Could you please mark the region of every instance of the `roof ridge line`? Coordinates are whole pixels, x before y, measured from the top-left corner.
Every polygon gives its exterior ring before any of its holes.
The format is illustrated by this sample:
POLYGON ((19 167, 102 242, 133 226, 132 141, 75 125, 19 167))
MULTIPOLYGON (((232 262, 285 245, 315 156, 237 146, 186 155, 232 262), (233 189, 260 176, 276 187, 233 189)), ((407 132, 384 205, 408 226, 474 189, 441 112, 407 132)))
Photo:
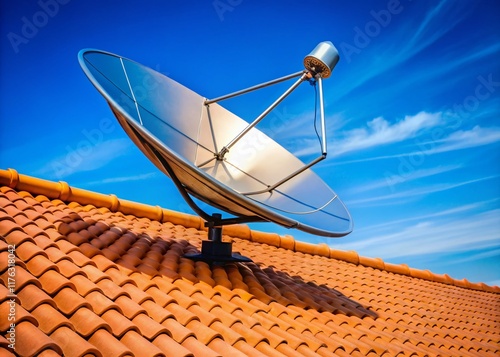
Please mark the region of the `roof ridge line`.
MULTIPOLYGON (((190 228, 205 230, 204 222, 200 217, 163 208, 122 199, 113 194, 108 195, 74 187, 63 181, 57 182, 20 174, 14 169, 10 168, 6 170, 0 169, 0 185, 5 185, 13 189, 24 191, 68 202, 73 201, 82 204, 88 204, 98 207, 104 207, 113 212, 120 212, 148 218, 162 222, 170 222, 190 228)), ((247 224, 224 226, 223 231, 225 235, 258 243, 265 244, 306 254, 316 255, 339 260, 354 264, 386 271, 392 273, 474 290, 496 293, 500 293, 500 287, 487 285, 483 283, 472 283, 465 279, 459 280, 452 278, 447 274, 439 275, 427 270, 423 270, 412 268, 405 264, 394 264, 385 262, 380 258, 372 258, 361 256, 355 251, 342 251, 331 248, 325 243, 316 244, 299 241, 290 235, 281 236, 276 233, 269 233, 250 229, 247 224)))

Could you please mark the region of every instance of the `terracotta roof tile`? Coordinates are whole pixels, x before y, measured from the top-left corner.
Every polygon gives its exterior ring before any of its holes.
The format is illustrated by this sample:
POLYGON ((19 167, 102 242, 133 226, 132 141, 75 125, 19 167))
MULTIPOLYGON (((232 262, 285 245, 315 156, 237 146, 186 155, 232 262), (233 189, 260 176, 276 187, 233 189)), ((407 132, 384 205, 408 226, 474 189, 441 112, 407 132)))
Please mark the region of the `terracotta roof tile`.
MULTIPOLYGON (((376 258, 361 257, 355 252, 342 252, 331 249, 325 244, 317 245, 295 241, 293 237, 253 231, 246 226, 224 227, 224 239, 233 242, 234 250, 253 258, 255 263, 212 265, 183 258, 184 253, 198 249, 206 233, 199 218, 73 188, 64 183, 55 183, 26 177, 14 171, 0 171, 0 316, 8 315, 12 298, 16 305, 16 346, 18 355, 117 356, 217 356, 221 355, 272 356, 378 356, 477 355, 492 356, 500 354, 500 289, 411 268, 405 265, 390 264, 376 258), (15 244, 16 266, 15 296, 10 298, 8 267, 9 245, 15 244)), ((0 341, 0 355, 12 353, 4 334, 9 325, 2 319, 0 341)))
POLYGON ((69 320, 50 304, 41 304, 32 311, 32 315, 37 319, 39 325, 38 326, 45 334, 49 335, 57 329, 63 326, 66 326, 70 328, 74 328, 72 324, 69 320))
POLYGON ((174 318, 166 318, 161 324, 166 327, 175 341, 182 344, 187 338, 191 336, 195 336, 194 332, 185 327, 174 318))
POLYGON ((134 356, 134 354, 129 348, 119 341, 108 331, 104 329, 99 329, 94 332, 88 340, 94 346, 101 352, 103 356, 117 357, 134 356))
POLYGON ((80 295, 84 297, 88 295, 90 293, 94 291, 98 291, 98 292, 102 293, 102 290, 85 276, 83 275, 76 275, 72 277, 71 276, 70 280, 75 286, 76 290, 80 295))
POLYGON ((151 357, 164 356, 164 354, 161 350, 139 334, 134 331, 129 331, 121 338, 121 342, 125 345, 137 356, 151 357))
POLYGON ((94 312, 100 316, 105 312, 109 310, 114 309, 122 313, 123 313, 118 305, 111 300, 107 297, 100 291, 92 291, 85 296, 85 298, 91 305, 94 312))
POLYGON ((88 356, 92 355, 98 357, 104 357, 99 349, 87 341, 74 331, 66 326, 63 326, 54 331, 50 336, 61 348, 65 356, 70 357, 75 357, 88 356))
POLYGON ((69 287, 65 287, 58 292, 53 298, 53 301, 56 305, 59 310, 64 314, 68 316, 72 315, 75 312, 82 307, 91 308, 90 303, 69 287))
MULTIPOLYGON (((246 355, 242 353, 242 352, 228 344, 225 340, 219 338, 215 338, 209 342, 207 346, 211 348, 213 350, 221 354, 222 355, 226 355, 238 357, 245 357, 246 355)), ((240 343, 244 343, 244 340, 239 340, 240 343)))
POLYGON ((139 314, 145 313, 146 312, 144 308, 140 305, 132 300, 127 296, 123 295, 120 295, 120 296, 116 298, 115 302, 127 318, 132 319, 139 314))
MULTIPOLYGON (((15 271, 15 287, 16 291, 20 291, 25 286, 29 284, 34 284, 40 287, 42 286, 39 280, 27 271, 27 270, 20 266, 16 266, 15 271)), ((7 270, 0 276, 5 286, 9 286, 9 274, 7 270)))
POLYGON ((15 344, 17 353, 22 356, 39 356, 44 349, 52 350, 62 356, 62 349, 52 338, 48 336, 37 327, 28 321, 24 321, 16 325, 16 339, 15 344))
POLYGON ((97 315, 90 309, 86 308, 80 308, 70 317, 70 321, 72 322, 77 332, 84 337, 88 337, 93 335, 97 331, 100 329, 105 329, 111 332, 111 328, 107 322, 97 315))
POLYGON ((75 290, 75 287, 73 283, 58 272, 54 270, 48 270, 41 275, 38 279, 40 282, 44 290, 50 295, 54 295, 58 292, 65 287, 69 287, 75 290))
POLYGON ((41 304, 50 304, 56 307, 56 304, 48 294, 39 287, 33 284, 28 284, 21 290, 17 292, 17 296, 19 299, 21 304, 26 310, 31 311, 41 304))
POLYGON ((190 357, 194 356, 192 352, 186 348, 174 341, 172 338, 165 334, 161 334, 155 338, 152 343, 161 350, 167 355, 183 357, 190 357))
POLYGON ((118 338, 122 337, 125 333, 131 330, 135 330, 135 331, 139 332, 139 328, 131 321, 127 318, 121 313, 114 309, 110 309, 101 314, 101 316, 109 325, 114 336, 118 338))
POLYGON ((148 315, 154 320, 159 323, 161 323, 167 319, 168 318, 174 318, 174 315, 170 312, 154 302, 150 300, 147 300, 143 302, 141 306, 145 309, 148 315))
POLYGON ((99 286, 105 295, 109 298, 114 301, 115 300, 119 297, 122 296, 126 296, 130 298, 130 296, 126 291, 116 284, 110 279, 105 278, 98 281, 97 282, 97 286, 99 286))

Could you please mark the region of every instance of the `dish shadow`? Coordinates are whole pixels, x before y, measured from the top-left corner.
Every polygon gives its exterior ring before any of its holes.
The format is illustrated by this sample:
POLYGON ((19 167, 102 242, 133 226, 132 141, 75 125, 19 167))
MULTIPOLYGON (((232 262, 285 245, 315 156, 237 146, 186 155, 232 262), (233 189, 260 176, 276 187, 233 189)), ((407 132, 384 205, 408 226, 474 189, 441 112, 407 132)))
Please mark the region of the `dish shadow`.
POLYGON ((124 269, 129 275, 135 272, 143 273, 152 279, 158 276, 165 278, 171 283, 178 279, 188 280, 196 286, 204 281, 202 293, 211 288, 210 294, 220 294, 221 290, 229 291, 232 296, 243 295, 248 302, 255 298, 268 307, 273 301, 286 307, 293 306, 301 309, 318 311, 357 317, 361 319, 367 317, 375 319, 379 316, 375 312, 346 296, 337 290, 324 284, 319 285, 298 275, 293 276, 273 266, 267 266, 263 263, 256 262, 244 263, 209 264, 201 261, 196 262, 182 256, 188 253, 199 253, 202 239, 206 239, 206 232, 172 225, 166 229, 162 223, 162 232, 153 235, 152 230, 144 226, 141 233, 135 228, 125 226, 128 224, 111 223, 83 217, 74 212, 61 219, 65 222, 59 225, 58 232, 77 247, 81 253, 90 258, 100 253, 124 269))

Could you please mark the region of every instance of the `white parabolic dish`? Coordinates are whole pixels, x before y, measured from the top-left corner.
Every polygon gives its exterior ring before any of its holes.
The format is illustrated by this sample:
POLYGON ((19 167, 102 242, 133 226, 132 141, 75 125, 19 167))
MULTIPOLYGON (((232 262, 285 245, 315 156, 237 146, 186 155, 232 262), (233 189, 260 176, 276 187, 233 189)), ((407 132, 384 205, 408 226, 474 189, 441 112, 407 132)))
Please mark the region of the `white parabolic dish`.
POLYGON ((265 189, 304 166, 301 161, 273 140, 254 127, 226 153, 223 160, 219 160, 214 156, 246 127, 248 123, 216 103, 205 105, 205 98, 167 77, 138 63, 104 51, 87 49, 81 51, 78 56, 80 64, 89 79, 106 100, 123 128, 137 146, 160 170, 169 175, 163 163, 166 162, 189 193, 212 206, 239 217, 258 217, 289 228, 295 228, 314 234, 332 237, 340 237, 352 232, 352 220, 348 211, 340 199, 312 170, 308 169, 269 192, 265 189), (251 146, 255 141, 259 143, 258 150, 251 146))

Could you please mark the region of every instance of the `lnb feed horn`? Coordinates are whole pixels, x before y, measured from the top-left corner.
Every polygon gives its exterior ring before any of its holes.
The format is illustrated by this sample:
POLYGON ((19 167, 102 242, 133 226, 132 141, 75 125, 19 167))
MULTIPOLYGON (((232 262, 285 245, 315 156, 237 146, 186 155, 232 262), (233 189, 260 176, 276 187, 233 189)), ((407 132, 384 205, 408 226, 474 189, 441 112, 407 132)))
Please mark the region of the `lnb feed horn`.
POLYGON ((330 77, 331 73, 338 62, 340 57, 338 52, 334 45, 329 41, 325 41, 318 44, 304 59, 304 65, 306 69, 317 75, 319 75, 323 78, 327 78, 330 77))

